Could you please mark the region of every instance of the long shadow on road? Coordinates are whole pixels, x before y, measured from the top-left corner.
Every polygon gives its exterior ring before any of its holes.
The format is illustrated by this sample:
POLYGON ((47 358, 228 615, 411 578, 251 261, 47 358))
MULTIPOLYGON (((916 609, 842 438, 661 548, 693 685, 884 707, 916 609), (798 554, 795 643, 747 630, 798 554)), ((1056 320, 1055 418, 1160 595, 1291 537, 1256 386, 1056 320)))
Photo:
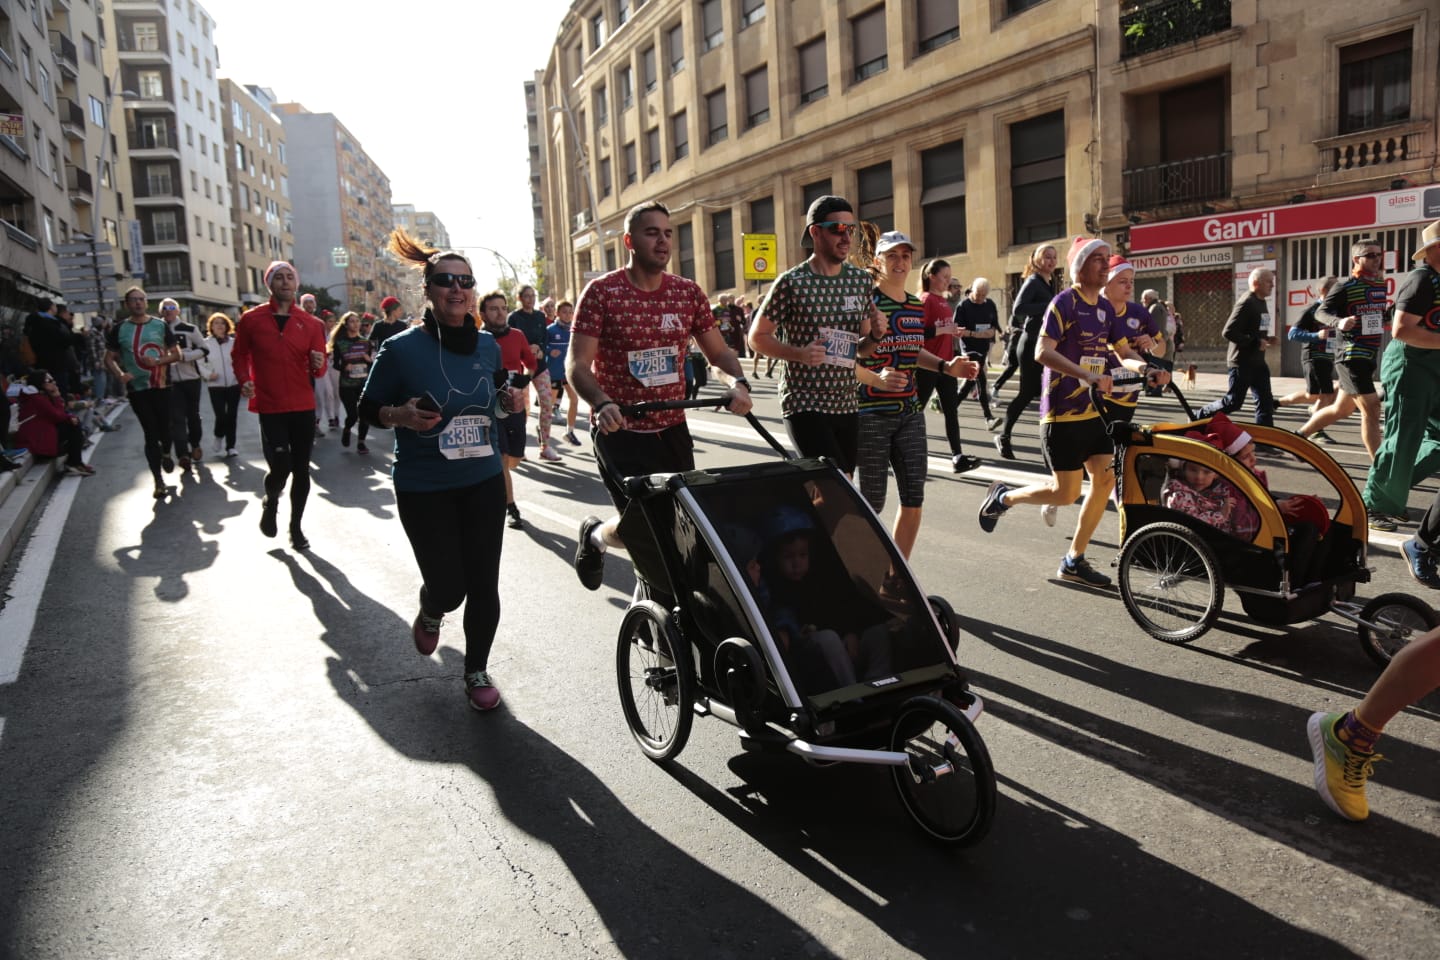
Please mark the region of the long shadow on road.
MULTIPOLYGON (((489 787, 505 823, 497 823, 471 804, 471 820, 456 827, 484 834, 467 838, 473 856, 493 857, 498 848, 516 875, 539 874, 530 843, 503 843, 507 823, 557 852, 621 953, 631 958, 669 958, 685 955, 725 957, 831 956, 806 930, 752 892, 693 858, 638 818, 589 769, 502 708, 481 718, 471 713, 458 695, 461 652, 442 645, 439 663, 408 656, 410 675, 427 672, 442 684, 405 684, 406 695, 422 702, 398 705, 384 691, 395 675, 399 652, 392 647, 382 649, 370 639, 376 636, 408 636, 409 624, 355 588, 342 571, 312 552, 306 556, 316 576, 288 553, 276 550, 270 555, 286 564, 299 592, 312 603, 317 620, 327 627, 321 639, 336 653, 328 667, 335 694, 353 709, 396 751, 413 760, 463 766, 489 787)), ((557 938, 583 936, 584 918, 568 919, 564 908, 534 897, 535 925, 557 938)), ((591 952, 603 952, 603 944, 587 944, 591 952)))
MULTIPOLYGON (((1046 740, 1116 768, 1270 840, 1421 901, 1431 903, 1440 887, 1440 865, 1426 852, 1434 847, 1433 835, 1375 812, 1362 832, 1332 820, 1307 781, 1311 762, 1304 727, 1312 708, 1140 669, 1076 646, 962 617, 962 628, 1005 653, 1231 737, 1293 756, 1306 781, 1297 783, 1227 758, 1220 742, 1213 754, 993 676, 975 677, 975 684, 986 692, 989 712, 1046 740), (1317 827, 1306 825, 1305 815, 1312 812, 1325 815, 1317 827)), ((1440 754, 1417 745, 1405 745, 1406 762, 1384 770, 1386 785, 1422 796, 1440 796, 1440 754)))

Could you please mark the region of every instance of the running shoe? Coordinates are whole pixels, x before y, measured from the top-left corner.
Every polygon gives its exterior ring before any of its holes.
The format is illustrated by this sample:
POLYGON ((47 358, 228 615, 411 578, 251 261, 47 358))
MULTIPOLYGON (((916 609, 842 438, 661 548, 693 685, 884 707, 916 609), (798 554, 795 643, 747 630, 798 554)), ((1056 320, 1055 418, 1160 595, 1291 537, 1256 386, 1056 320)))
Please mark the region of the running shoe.
POLYGON ((579 530, 576 553, 574 559, 574 567, 581 583, 588 590, 598 590, 603 581, 605 553, 594 545, 591 540, 591 534, 603 523, 598 517, 590 516, 582 521, 579 530))
POLYGON ((154 486, 153 493, 154 500, 164 500, 168 495, 168 488, 162 481, 157 481, 154 486))
POLYGON ((1063 557, 1057 572, 1057 577, 1062 580, 1079 583, 1096 587, 1107 587, 1111 585, 1111 578, 1095 569, 1083 555, 1071 559, 1068 555, 1063 557))
POLYGON ((580 441, 574 432, 570 431, 563 435, 566 442, 573 446, 580 446, 580 441))
POLYGON ((351 426, 347 426, 343 428, 341 436, 341 443, 342 447, 349 447, 351 443, 351 426))
POLYGON ((95 470, 82 463, 83 464, 67 465, 61 470, 61 476, 75 476, 84 478, 94 475, 95 470))
POLYGON ((340 421, 338 417, 333 417, 329 418, 329 427, 333 429, 338 429, 340 426, 340 421))
POLYGON ((370 452, 368 447, 363 441, 357 444, 356 450, 359 455, 366 455, 370 452))
POLYGON ((169 454, 162 455, 161 463, 162 469, 166 472, 172 472, 175 468, 175 462, 169 454))
POLYGON ((1041 517, 1046 526, 1055 527, 1058 511, 1058 507, 1053 504, 1046 504, 1041 507, 1041 517))
POLYGON ((200 445, 192 446, 190 458, 193 462, 198 463, 202 461, 204 452, 200 445))
POLYGON ((523 520, 516 504, 510 503, 506 507, 508 516, 507 526, 513 529, 523 529, 523 520))
POLYGON ((978 521, 982 530, 986 532, 992 532, 999 519, 1009 508, 1003 501, 1003 495, 1008 492, 1011 488, 1002 482, 996 481, 990 486, 978 512, 978 521))
POLYGON ((1010 438, 1004 434, 993 437, 993 441, 997 451, 1002 458, 1009 460, 1013 460, 1017 459, 1013 451, 1010 438))
POLYGON ((1337 444, 1338 442, 1323 430, 1319 430, 1309 438, 1314 442, 1318 444, 1327 445, 1337 444))
POLYGON ((997 417, 992 417, 987 420, 988 428, 991 433, 999 430, 1003 427, 1004 422, 1003 418, 997 417))
POLYGON ((494 709, 500 703, 500 694, 491 677, 486 671, 476 671, 466 675, 465 679, 468 701, 471 708, 482 712, 494 709))
POLYGON ((1436 560, 1432 552, 1419 542, 1418 538, 1413 537, 1401 544, 1401 549, 1412 577, 1421 584, 1431 588, 1440 588, 1440 575, 1437 571, 1436 560))
POLYGON ((1314 760, 1314 781, 1316 789, 1327 806, 1341 817, 1353 821, 1361 821, 1367 818, 1369 812, 1365 789, 1366 782, 1372 776, 1374 763, 1384 758, 1379 754, 1357 752, 1340 741, 1334 730, 1345 715, 1341 712, 1315 712, 1308 718, 1307 732, 1314 760))
POLYGON ((293 548, 298 551, 305 551, 309 549, 310 543, 299 526, 292 525, 289 530, 289 537, 293 548))
POLYGON ((983 461, 976 457, 960 454, 958 454, 952 457, 952 472, 957 473, 964 473, 978 468, 983 465, 983 461))
POLYGON ((190 469, 192 461, 188 456, 181 456, 178 461, 180 469, 183 471, 187 471, 190 469))
POLYGON ((1396 518, 1380 513, 1368 513, 1368 525, 1369 529, 1381 532, 1392 532, 1397 530, 1398 526, 1398 522, 1396 518))
POLYGON ((222 438, 217 436, 213 438, 212 447, 212 455, 217 457, 222 454, 223 444, 222 438))
POLYGON ((417 651, 422 655, 427 656, 433 654, 438 644, 443 617, 429 617, 421 611, 417 615, 412 624, 412 638, 417 651))
POLYGON ((561 456, 548 447, 544 447, 539 455, 540 459, 547 462, 559 462, 563 460, 561 456))
POLYGON ((277 517, 278 503, 267 500, 262 500, 262 514, 259 526, 262 535, 268 538, 273 538, 278 534, 277 517))
POLYGON ((234 458, 238 456, 237 452, 232 446, 231 448, 227 448, 224 455, 226 459, 234 458))

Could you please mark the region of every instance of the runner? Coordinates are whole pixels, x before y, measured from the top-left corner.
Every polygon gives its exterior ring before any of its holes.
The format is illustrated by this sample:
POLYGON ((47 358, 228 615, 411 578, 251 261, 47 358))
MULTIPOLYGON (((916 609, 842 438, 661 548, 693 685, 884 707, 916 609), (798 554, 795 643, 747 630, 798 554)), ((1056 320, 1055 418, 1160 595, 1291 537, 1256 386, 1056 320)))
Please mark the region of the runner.
MULTIPOLYGON (((1058 255, 1054 246, 1043 243, 1034 250, 1024 269, 1022 284, 1012 309, 1010 324, 1019 366, 1020 384, 1015 396, 1008 405, 1000 432, 994 439, 997 451, 1003 459, 1016 460, 1010 438, 1018 420, 1030 403, 1041 396, 1043 371, 1037 359, 1037 348, 1048 307, 1055 295, 1054 276, 1058 255)), ((996 385, 997 391, 1004 378, 1004 374, 996 385)))
MULTIPOLYGON (((953 281, 950 264, 942 259, 933 259, 921 269, 922 292, 920 299, 924 312, 924 349, 945 363, 955 356, 955 338, 958 331, 953 318, 953 308, 945 295, 953 281)), ((945 432, 951 455, 952 471, 959 474, 982 465, 980 459, 964 455, 958 418, 959 388, 955 378, 943 375, 943 371, 919 369, 916 373, 919 405, 922 412, 929 406, 932 393, 936 394, 945 425, 945 432)))
MULTIPOLYGON (((900 504, 893 528, 893 538, 903 557, 910 558, 921 524, 928 452, 924 415, 914 377, 919 370, 954 377, 976 375, 978 364, 964 357, 943 360, 925 349, 926 310, 919 297, 904 288, 912 267, 914 245, 906 234, 895 230, 882 234, 876 244, 873 270, 877 283, 873 301, 886 316, 888 332, 869 357, 863 358, 856 368, 859 402, 859 438, 857 470, 860 490, 877 516, 884 511, 889 470, 894 471, 900 504)), ((881 589, 888 593, 896 592, 893 570, 881 589)))
MULTIPOLYGON (((500 369, 507 373, 506 384, 520 391, 520 397, 528 397, 525 391, 540 363, 524 333, 508 325, 507 304, 504 292, 496 290, 486 294, 478 300, 483 323, 482 330, 493 338, 500 350, 500 369)), ((508 519, 507 524, 511 529, 523 529, 523 520, 514 499, 512 471, 524 460, 526 403, 521 402, 514 416, 508 416, 496 427, 504 436, 502 463, 504 470, 508 519)))
MULTIPOLYGON (((1340 388, 1333 403, 1313 414, 1296 433, 1306 437, 1352 414, 1358 406, 1361 413, 1361 439, 1373 462, 1381 441, 1380 406, 1374 383, 1387 306, 1387 291, 1382 269, 1383 251, 1376 241, 1362 238, 1351 246, 1352 273, 1349 278, 1333 287, 1322 301, 1316 315, 1318 321, 1338 333, 1335 360, 1340 388)), ((1394 519, 1386 515, 1372 515, 1370 526, 1375 530, 1396 530, 1394 519)))
MULTIPOLYGON (((538 410, 537 435, 541 460, 553 462, 562 459, 552 448, 549 442, 555 399, 548 367, 543 361, 546 349, 548 318, 544 312, 535 308, 536 289, 528 284, 521 287, 518 294, 521 305, 507 316, 508 325, 520 331, 529 343, 531 352, 538 365, 531 381, 538 410)), ((529 392, 527 391, 526 413, 529 409, 529 392)))
POLYGON ((1209 418, 1219 411, 1232 416, 1242 407, 1248 394, 1253 395, 1255 406, 1254 422, 1259 425, 1273 426, 1274 405, 1271 390, 1271 374, 1264 352, 1277 343, 1274 321, 1270 314, 1267 300, 1275 287, 1275 272, 1267 268, 1256 268, 1249 273, 1248 292, 1236 302, 1222 330, 1222 336, 1227 342, 1227 390, 1221 397, 1202 407, 1196 414, 1199 419, 1209 418))
POLYGON ((181 316, 178 301, 166 297, 159 305, 161 318, 169 329, 181 354, 181 359, 170 366, 167 372, 172 409, 170 431, 175 456, 182 470, 188 470, 193 462, 199 462, 203 455, 203 428, 200 414, 201 374, 198 366, 208 355, 203 332, 181 316))
POLYGON ((264 282, 271 295, 268 302, 243 313, 237 328, 232 359, 242 395, 249 399, 249 409, 259 414, 262 448, 269 469, 265 477, 260 530, 265 537, 276 537, 279 500, 288 480, 290 484, 290 542, 297 551, 310 547, 301 526, 310 487, 310 456, 316 431, 314 379, 325 375, 327 367, 324 327, 320 320, 299 307, 294 300, 299 278, 292 264, 274 260, 264 272, 264 282))
MULTIPOLYGON (((1311 416, 1335 401, 1333 357, 1330 350, 1332 330, 1319 322, 1316 315, 1323 300, 1339 281, 1338 277, 1330 276, 1322 279, 1319 297, 1311 303, 1287 332, 1288 339, 1302 344, 1302 366, 1306 388, 1275 400, 1276 405, 1309 404, 1311 416)), ((1318 430, 1310 436, 1316 443, 1329 444, 1335 442, 1322 430, 1318 430)))
POLYGON ((387 338, 410 329, 410 325, 401 315, 401 301, 394 296, 386 296, 379 304, 384 317, 372 324, 370 338, 375 344, 377 351, 387 338))
MULTIPOLYGON (((708 359, 731 379, 726 405, 734 414, 743 415, 751 409, 749 390, 737 357, 722 341, 703 291, 694 282, 666 272, 672 235, 668 208, 656 200, 633 207, 625 218, 624 242, 629 254, 626 266, 596 278, 582 291, 572 331, 566 378, 591 408, 592 440, 601 477, 618 511, 623 512, 628 499, 620 484, 623 477, 694 469, 694 449, 683 411, 666 411, 631 421, 620 414, 619 403, 682 399, 685 389, 682 369, 688 340, 693 334, 708 359)), ((574 564, 580 582, 590 591, 601 587, 605 550, 625 545, 617 533, 619 515, 605 521, 590 515, 580 525, 574 564)))
POLYGON ((973 280, 969 293, 959 303, 955 312, 955 324, 960 333, 964 356, 977 362, 977 374, 960 389, 956 403, 963 403, 974 389, 977 394, 984 420, 992 432, 1002 427, 1004 422, 992 415, 991 396, 987 381, 989 355, 999 328, 998 312, 994 303, 989 298, 990 284, 987 278, 978 277, 973 280))
POLYGON ((849 201, 837 196, 821 196, 810 205, 801 246, 813 252, 806 261, 786 271, 772 285, 751 328, 750 344, 755 353, 785 361, 779 392, 782 414, 791 442, 803 457, 827 457, 849 476, 854 474, 858 441, 858 399, 854 371, 856 359, 871 355, 887 330, 871 316, 873 279, 868 272, 847 261, 858 224, 849 201))
POLYGON ((168 366, 180 360, 180 351, 165 322, 148 315, 148 299, 142 288, 132 287, 124 292, 122 301, 128 315, 125 322, 114 325, 107 334, 106 364, 117 382, 123 385, 131 408, 142 428, 145 457, 154 481, 154 498, 163 499, 169 490, 162 478, 162 470, 174 470, 174 462, 169 458, 171 409, 166 376, 168 366))
POLYGON ((361 317, 353 310, 342 315, 329 341, 329 352, 332 369, 339 371, 339 396, 345 412, 345 418, 341 436, 341 445, 348 448, 357 419, 359 424, 356 452, 362 455, 368 454, 369 450, 365 442, 369 426, 368 422, 358 415, 358 403, 375 355, 375 344, 360 333, 361 317))
MULTIPOLYGON (((1102 392, 1111 389, 1108 361, 1111 350, 1119 354, 1126 369, 1147 373, 1146 361, 1130 345, 1123 326, 1102 294, 1108 273, 1109 245, 1100 239, 1076 237, 1066 261, 1076 284, 1055 297, 1046 312, 1035 357, 1045 367, 1041 403, 1041 447, 1052 476, 1049 482, 1013 489, 1000 481, 992 484, 978 512, 981 529, 991 532, 1004 512, 1016 504, 1059 505, 1073 503, 1082 490, 1082 470, 1091 478, 1069 550, 1062 559, 1057 574, 1060 579, 1095 586, 1109 586, 1110 578, 1092 567, 1083 554, 1103 515, 1114 484, 1112 443, 1091 400, 1090 386, 1098 386, 1102 392)), ((1151 382, 1164 385, 1170 379, 1165 371, 1148 371, 1151 382)))
MULTIPOLYGON (((1166 346, 1162 329, 1157 325, 1153 316, 1143 305, 1133 301, 1135 272, 1133 266, 1120 255, 1110 257, 1103 295, 1121 325, 1124 335, 1136 352, 1159 358, 1165 356, 1166 346)), ((1110 389, 1107 394, 1110 404, 1109 409, 1110 419, 1128 422, 1133 420, 1139 402, 1140 384, 1133 384, 1110 389)), ((1122 364, 1115 354, 1111 353, 1107 372, 1113 375, 1122 371, 1122 364)))
POLYGON ((235 447, 240 386, 235 377, 232 357, 234 324, 228 315, 216 311, 208 320, 209 334, 205 342, 209 352, 207 385, 214 418, 214 451, 217 456, 224 450, 224 458, 229 459, 238 456, 235 447))
POLYGON ((470 263, 462 254, 426 248, 399 228, 391 235, 390 250, 422 271, 423 288, 429 304, 418 327, 387 337, 374 362, 360 400, 361 415, 375 426, 395 428, 395 454, 392 469, 397 511, 422 577, 418 612, 412 624, 412 639, 419 654, 429 657, 438 645, 444 615, 464 605, 464 680, 468 705, 479 712, 496 708, 501 697, 487 666, 500 616, 498 583, 503 529, 505 487, 494 425, 519 398, 518 392, 495 388, 501 357, 493 338, 477 331, 474 319, 476 281, 470 263))
MULTIPOLYGON (((326 437, 325 426, 334 431, 339 428, 339 416, 338 373, 332 365, 321 375, 314 376, 313 380, 316 414, 315 439, 326 437)), ((299 297, 300 309, 321 321, 325 343, 329 343, 334 331, 340 324, 327 309, 323 314, 318 310, 316 296, 307 292, 299 297)))
MULTIPOLYGON (((559 397, 562 393, 567 398, 566 429, 564 440, 572 446, 579 446, 580 442, 575 433, 578 408, 578 396, 574 388, 567 379, 565 369, 568 357, 575 306, 567 300, 556 306, 550 300, 557 319, 547 327, 546 364, 556 396, 555 412, 558 412, 559 397)), ((549 443, 549 434, 544 439, 549 443)))

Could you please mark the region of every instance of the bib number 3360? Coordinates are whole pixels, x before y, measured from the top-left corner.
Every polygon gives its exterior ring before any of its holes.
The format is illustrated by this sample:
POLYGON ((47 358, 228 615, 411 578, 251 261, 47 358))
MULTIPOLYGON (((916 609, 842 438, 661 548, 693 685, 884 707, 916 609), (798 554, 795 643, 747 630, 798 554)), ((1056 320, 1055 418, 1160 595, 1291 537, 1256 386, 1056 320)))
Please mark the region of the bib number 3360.
POLYGON ((455 460, 491 456, 493 452, 490 435, 491 418, 483 415, 456 416, 439 436, 439 450, 446 459, 455 460))

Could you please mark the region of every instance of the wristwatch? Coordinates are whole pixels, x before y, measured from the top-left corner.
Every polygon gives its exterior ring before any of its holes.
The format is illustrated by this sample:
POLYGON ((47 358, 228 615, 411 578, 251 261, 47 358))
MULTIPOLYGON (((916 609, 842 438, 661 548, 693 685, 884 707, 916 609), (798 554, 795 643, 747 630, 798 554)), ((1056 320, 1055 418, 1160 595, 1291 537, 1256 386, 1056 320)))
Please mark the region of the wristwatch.
POLYGON ((733 379, 732 386, 744 386, 748 392, 751 388, 750 382, 744 376, 733 379))

